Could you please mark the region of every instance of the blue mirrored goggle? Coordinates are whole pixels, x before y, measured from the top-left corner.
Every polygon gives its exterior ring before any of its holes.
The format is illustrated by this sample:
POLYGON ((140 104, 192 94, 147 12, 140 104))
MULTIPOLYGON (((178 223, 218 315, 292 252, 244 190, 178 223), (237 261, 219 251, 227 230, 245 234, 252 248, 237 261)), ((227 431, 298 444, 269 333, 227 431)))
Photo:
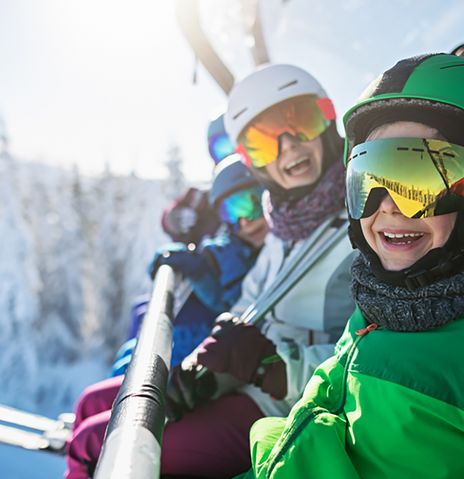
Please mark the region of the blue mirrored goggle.
POLYGON ((225 222, 234 225, 238 225, 240 217, 252 221, 260 218, 263 216, 263 212, 261 202, 261 197, 263 192, 263 188, 259 186, 254 187, 238 191, 227 197, 222 201, 219 207, 219 217, 225 222))
POLYGON ((209 141, 209 152, 211 156, 216 164, 226 157, 234 153, 235 149, 230 140, 229 136, 225 133, 221 133, 210 138, 209 141))

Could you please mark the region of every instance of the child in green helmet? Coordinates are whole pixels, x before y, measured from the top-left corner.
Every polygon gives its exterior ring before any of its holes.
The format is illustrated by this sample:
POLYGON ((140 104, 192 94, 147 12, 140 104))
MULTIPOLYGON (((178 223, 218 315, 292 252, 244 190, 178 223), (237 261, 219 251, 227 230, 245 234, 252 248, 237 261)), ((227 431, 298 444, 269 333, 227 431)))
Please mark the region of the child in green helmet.
POLYGON ((464 436, 464 369, 462 365, 462 345, 464 341, 464 58, 445 54, 435 54, 402 60, 371 84, 358 104, 345 115, 346 140, 345 149, 347 200, 352 242, 361 251, 352 268, 352 291, 357 307, 336 347, 336 354, 317 369, 307 385, 303 397, 295 406, 287 419, 268 418, 259 420, 251 429, 252 470, 245 476, 261 478, 362 479, 464 478, 462 447, 464 436))

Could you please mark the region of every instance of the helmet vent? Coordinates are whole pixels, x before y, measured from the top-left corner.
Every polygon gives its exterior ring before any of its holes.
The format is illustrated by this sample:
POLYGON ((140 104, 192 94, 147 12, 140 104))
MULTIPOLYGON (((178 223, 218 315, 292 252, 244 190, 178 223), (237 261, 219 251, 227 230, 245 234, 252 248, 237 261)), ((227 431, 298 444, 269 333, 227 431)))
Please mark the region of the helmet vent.
POLYGON ((234 120, 235 120, 249 109, 246 107, 244 108, 237 113, 232 117, 233 119, 234 120))
POLYGON ((278 86, 278 91, 280 91, 284 90, 284 89, 297 84, 298 82, 299 81, 295 79, 295 80, 289 82, 279 87, 278 86))

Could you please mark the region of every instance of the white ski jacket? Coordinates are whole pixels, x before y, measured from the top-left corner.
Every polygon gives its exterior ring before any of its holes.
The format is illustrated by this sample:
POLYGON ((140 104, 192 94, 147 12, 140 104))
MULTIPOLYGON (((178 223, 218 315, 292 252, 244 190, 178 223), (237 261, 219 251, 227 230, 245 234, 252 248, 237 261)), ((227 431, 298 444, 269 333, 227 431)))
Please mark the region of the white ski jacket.
MULTIPOLYGON (((262 332, 276 345, 277 351, 286 364, 287 382, 287 397, 283 400, 275 400, 255 386, 247 385, 240 389, 252 398, 266 416, 287 416, 291 408, 300 397, 308 380, 317 366, 333 354, 335 341, 341 336, 347 320, 354 310, 354 303, 351 296, 350 285, 350 269, 354 253, 347 234, 334 245, 326 255, 316 262, 310 270, 265 317, 260 327, 262 332)), ((284 242, 272 234, 268 234, 265 244, 254 266, 244 279, 242 286, 242 295, 234 306, 231 312, 238 316, 244 312, 248 306, 256 301, 261 293, 270 287, 279 271, 296 257, 300 249, 304 247, 308 239, 298 241, 292 245, 284 242)), ((313 246, 312 250, 316 249, 334 233, 335 228, 330 228, 320 240, 313 246)), ((346 218, 346 212, 342 211, 339 216, 341 220, 346 218)))

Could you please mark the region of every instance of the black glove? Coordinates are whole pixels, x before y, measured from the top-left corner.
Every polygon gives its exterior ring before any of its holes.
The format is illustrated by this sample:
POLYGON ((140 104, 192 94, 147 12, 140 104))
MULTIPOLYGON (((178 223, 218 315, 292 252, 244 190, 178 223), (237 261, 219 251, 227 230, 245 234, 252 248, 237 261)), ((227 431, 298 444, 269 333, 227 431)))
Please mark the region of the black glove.
POLYGON ((216 380, 212 372, 204 369, 200 375, 196 365, 191 363, 186 365, 181 363, 173 368, 170 373, 166 393, 166 414, 169 419, 173 421, 179 420, 186 412, 191 411, 201 404, 210 399, 216 391, 217 387, 216 380))

